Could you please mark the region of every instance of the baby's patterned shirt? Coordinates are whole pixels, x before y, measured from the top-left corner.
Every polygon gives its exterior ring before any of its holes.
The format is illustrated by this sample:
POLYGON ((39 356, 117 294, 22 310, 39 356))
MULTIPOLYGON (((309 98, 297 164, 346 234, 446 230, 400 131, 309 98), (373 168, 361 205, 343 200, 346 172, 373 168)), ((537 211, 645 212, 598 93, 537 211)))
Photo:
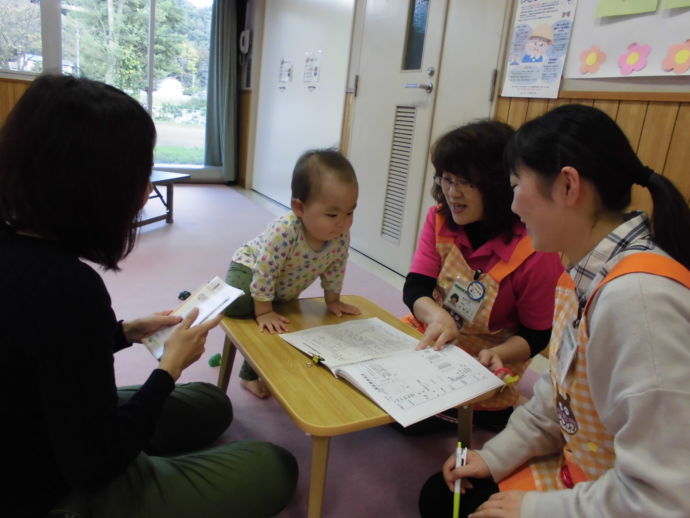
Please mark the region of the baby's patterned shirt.
POLYGON ((306 242, 302 221, 291 211, 271 222, 263 233, 238 249, 231 260, 253 269, 253 277, 250 289, 252 297, 259 301, 285 302, 297 298, 317 277, 321 277, 321 285, 324 291, 340 294, 349 250, 349 232, 325 243, 321 250, 313 251, 306 242))

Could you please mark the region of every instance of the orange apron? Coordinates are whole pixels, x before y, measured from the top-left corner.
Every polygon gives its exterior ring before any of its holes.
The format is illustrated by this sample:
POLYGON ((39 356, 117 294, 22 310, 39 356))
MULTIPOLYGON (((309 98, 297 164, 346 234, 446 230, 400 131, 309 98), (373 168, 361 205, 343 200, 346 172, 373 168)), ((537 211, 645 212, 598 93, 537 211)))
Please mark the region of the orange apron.
MULTIPOLYGON (((461 334, 460 347, 475 357, 483 350, 502 343, 515 333, 511 330, 490 331, 489 326, 490 315, 498 293, 500 282, 522 264, 534 251, 529 236, 524 236, 517 244, 508 261, 499 261, 487 272, 482 274, 478 280, 484 284, 485 294, 481 305, 472 322, 465 321, 458 315, 445 307, 457 322, 461 334)), ((433 295, 434 300, 442 306, 454 282, 466 286, 475 279, 476 272, 468 265, 463 255, 455 244, 455 237, 439 235, 445 221, 445 216, 436 213, 435 229, 436 247, 443 263, 433 295)), ((474 410, 498 410, 513 406, 518 402, 519 396, 514 384, 506 386, 493 397, 474 406, 474 410)), ((411 314, 402 320, 424 333, 426 326, 415 319, 411 314)), ((514 374, 521 376, 529 362, 521 362, 516 364, 507 364, 514 374)))
POLYGON ((555 490, 569 488, 582 481, 597 479, 614 466, 615 461, 614 438, 602 424, 591 397, 587 375, 587 346, 589 342, 586 319, 589 306, 595 295, 603 285, 618 277, 631 273, 647 273, 665 277, 677 281, 690 289, 690 272, 683 265, 665 256, 649 252, 642 252, 629 255, 621 259, 595 289, 588 299, 574 333, 577 343, 577 348, 563 383, 558 382, 557 354, 567 331, 565 326, 572 326, 578 318, 579 304, 575 290, 575 284, 567 273, 562 274, 556 289, 556 307, 550 347, 550 373, 554 390, 554 403, 566 444, 560 453, 526 465, 499 483, 500 490, 555 490))

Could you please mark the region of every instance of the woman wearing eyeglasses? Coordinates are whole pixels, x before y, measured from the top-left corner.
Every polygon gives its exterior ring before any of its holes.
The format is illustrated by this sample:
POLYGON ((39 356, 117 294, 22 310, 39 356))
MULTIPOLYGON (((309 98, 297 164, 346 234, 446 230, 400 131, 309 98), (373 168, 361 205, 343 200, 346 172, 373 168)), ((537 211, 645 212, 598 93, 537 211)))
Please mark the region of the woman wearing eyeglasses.
MULTIPOLYGON (((432 195, 439 204, 429 209, 403 292, 403 300, 413 313, 407 320, 425 333, 418 348, 430 347, 441 348, 448 344, 459 345, 500 376, 521 376, 530 358, 545 348, 550 338, 556 284, 563 268, 558 254, 535 252, 524 226, 510 210, 512 194, 503 162, 503 151, 514 130, 510 126, 496 121, 480 120, 455 129, 442 136, 432 148, 431 157, 435 173, 432 195)), ((513 383, 474 409, 475 422, 486 429, 499 430, 504 427, 519 397, 513 383)), ((444 425, 439 419, 418 426, 412 433, 444 425)))

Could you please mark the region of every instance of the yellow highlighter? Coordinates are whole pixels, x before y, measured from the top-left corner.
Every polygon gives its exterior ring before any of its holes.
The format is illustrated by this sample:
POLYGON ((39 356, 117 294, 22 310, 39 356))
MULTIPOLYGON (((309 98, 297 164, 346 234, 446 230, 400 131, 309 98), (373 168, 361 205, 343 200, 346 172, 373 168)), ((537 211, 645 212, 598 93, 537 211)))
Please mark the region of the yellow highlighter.
MULTIPOLYGON (((459 514, 461 491, 461 479, 457 479, 454 484, 453 516, 453 518, 459 518, 459 514)), ((461 443, 459 440, 457 444, 456 455, 455 468, 466 465, 467 453, 467 448, 463 448, 461 443)))

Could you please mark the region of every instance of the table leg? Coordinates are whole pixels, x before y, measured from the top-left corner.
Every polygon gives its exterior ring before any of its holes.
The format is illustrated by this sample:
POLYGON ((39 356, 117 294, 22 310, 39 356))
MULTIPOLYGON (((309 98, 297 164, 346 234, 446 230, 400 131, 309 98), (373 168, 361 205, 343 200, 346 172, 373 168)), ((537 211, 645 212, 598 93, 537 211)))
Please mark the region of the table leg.
POLYGON ((457 411, 458 419, 458 441, 460 441, 464 447, 471 448, 472 429, 473 409, 471 405, 458 407, 457 411))
POLYGON ((312 436, 312 453, 307 515, 308 518, 320 518, 322 515, 322 509, 325 487, 326 475, 329 451, 330 437, 312 436))
POLYGON ((236 350, 236 348, 228 336, 225 336, 220 368, 217 386, 226 392, 229 384, 229 380, 234 361, 236 350))
POLYGON ((166 217, 166 223, 173 223, 173 191, 174 183, 167 183, 166 198, 166 204, 167 208, 166 217))

